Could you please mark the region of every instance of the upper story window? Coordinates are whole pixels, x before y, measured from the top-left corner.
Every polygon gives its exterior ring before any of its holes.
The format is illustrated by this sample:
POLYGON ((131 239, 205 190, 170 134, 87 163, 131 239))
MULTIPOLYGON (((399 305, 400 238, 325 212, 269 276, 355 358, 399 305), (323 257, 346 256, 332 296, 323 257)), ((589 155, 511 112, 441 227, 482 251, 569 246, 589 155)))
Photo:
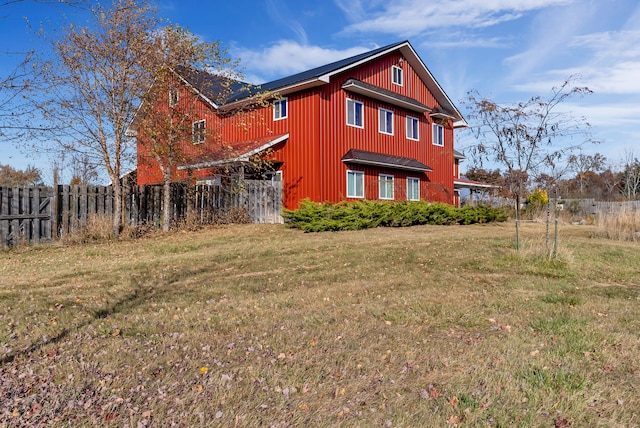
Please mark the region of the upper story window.
POLYGON ((206 139, 206 123, 204 119, 199 121, 193 122, 192 127, 192 138, 193 144, 198 144, 203 143, 206 139))
POLYGON ((392 66, 392 83, 401 86, 403 86, 403 69, 399 67, 395 66, 392 66))
POLYGON ((347 124, 351 126, 362 128, 364 127, 363 120, 363 103, 361 102, 350 99, 346 99, 347 107, 347 124))
POLYGON ((406 138, 413 140, 419 140, 419 119, 411 116, 406 116, 406 138))
POLYGON ((441 125, 433 123, 432 127, 433 131, 432 135, 433 139, 433 145, 442 146, 444 146, 444 127, 441 125))
POLYGON ((284 98, 279 100, 275 100, 273 104, 274 120, 278 120, 283 119, 288 117, 288 98, 284 98))
POLYGON ((379 108, 379 132, 382 133, 392 135, 394 134, 393 127, 393 111, 382 108, 379 108))
POLYGON ((169 106, 172 107, 176 106, 178 104, 179 98, 178 92, 177 88, 173 87, 172 86, 169 90, 169 106))

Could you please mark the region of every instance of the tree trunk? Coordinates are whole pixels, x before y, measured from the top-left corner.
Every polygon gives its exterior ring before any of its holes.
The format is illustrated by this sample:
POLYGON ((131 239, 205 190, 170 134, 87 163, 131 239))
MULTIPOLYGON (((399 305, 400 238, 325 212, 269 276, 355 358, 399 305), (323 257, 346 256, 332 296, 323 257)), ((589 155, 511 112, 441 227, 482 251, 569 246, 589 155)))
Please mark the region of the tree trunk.
POLYGON ((113 201, 114 205, 112 230, 114 237, 118 237, 120 235, 122 223, 122 186, 119 180, 119 177, 111 177, 112 184, 113 188, 113 201))
POLYGON ((170 228, 171 216, 171 184, 170 179, 165 178, 163 185, 163 205, 162 228, 163 232, 168 232, 170 228))

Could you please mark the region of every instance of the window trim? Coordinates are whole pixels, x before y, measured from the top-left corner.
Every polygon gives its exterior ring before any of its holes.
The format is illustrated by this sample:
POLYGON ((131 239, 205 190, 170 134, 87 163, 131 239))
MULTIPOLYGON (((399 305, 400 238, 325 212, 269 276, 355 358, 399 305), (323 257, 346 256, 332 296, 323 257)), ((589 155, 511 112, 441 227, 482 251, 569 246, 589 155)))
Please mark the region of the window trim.
POLYGON ((203 144, 206 140, 206 119, 202 119, 197 121, 192 122, 192 142, 195 146, 195 144, 203 144), (202 128, 196 126, 202 122, 202 128), (199 139, 196 141, 196 137, 199 139))
POLYGON ((443 147, 444 147, 444 126, 441 125, 433 122, 432 127, 432 144, 436 146, 443 147), (440 136, 442 137, 440 142, 440 136))
POLYGON ((273 106, 273 120, 275 121, 284 119, 288 118, 288 99, 287 97, 283 97, 283 98, 275 100, 274 99, 273 106), (282 113, 282 106, 284 103, 285 109, 284 107, 285 112, 283 116, 282 113), (276 108, 276 104, 278 104, 280 108, 276 108), (280 115, 279 117, 277 114, 278 112, 280 115))
POLYGON ((178 91, 176 87, 173 86, 169 88, 169 107, 173 107, 177 105, 179 102, 179 95, 178 91))
MULTIPOLYGON (((395 200, 395 179, 394 175, 388 174, 379 174, 378 177, 379 191, 378 196, 380 200, 395 200), (385 195, 384 197, 382 196, 383 184, 385 185, 389 182, 386 179, 391 178, 391 196, 385 195), (383 182, 383 177, 385 180, 383 182)), ((384 188, 386 193, 386 185, 384 188)))
POLYGON ((403 69, 400 67, 393 65, 392 68, 392 83, 398 86, 403 86, 404 77, 403 74, 403 69), (398 78, 400 79, 396 80, 396 76, 400 77, 398 78))
POLYGON ((378 120, 379 126, 378 132, 387 135, 394 135, 394 112, 388 108, 378 107, 378 120), (384 115, 385 121, 385 125, 387 125, 387 117, 390 124, 391 130, 387 131, 386 126, 384 130, 382 128, 383 123, 382 120, 383 116, 382 115, 383 111, 386 114, 384 115), (389 119, 386 113, 390 113, 390 117, 389 119))
POLYGON ((418 117, 407 115, 406 118, 406 135, 407 139, 415 141, 419 141, 419 135, 420 121, 418 117), (410 129, 412 134, 413 132, 413 125, 414 121, 416 124, 416 135, 415 137, 411 135, 410 136, 410 129))
POLYGON ((406 178, 407 187, 406 185, 407 191, 407 200, 410 201, 420 201, 420 178, 416 177, 410 177, 410 176, 406 178), (410 193, 410 187, 409 183, 412 182, 416 185, 417 185, 417 198, 412 198, 412 196, 410 193))
POLYGON ((355 198, 364 199, 365 191, 365 179, 364 181, 365 176, 364 171, 354 170, 346 170, 346 185, 347 189, 346 190, 347 198, 355 198), (360 195, 357 194, 357 184, 354 180, 354 194, 349 194, 349 175, 353 175, 355 181, 355 177, 361 177, 362 183, 362 194, 360 195))
POLYGON ((364 128, 364 102, 360 101, 350 98, 346 98, 346 120, 347 126, 355 127, 362 129, 364 128), (349 107, 351 102, 354 107, 353 115, 354 123, 349 123, 349 107), (360 104, 360 119, 361 123, 359 126, 357 123, 357 116, 356 112, 357 110, 356 106, 360 104))

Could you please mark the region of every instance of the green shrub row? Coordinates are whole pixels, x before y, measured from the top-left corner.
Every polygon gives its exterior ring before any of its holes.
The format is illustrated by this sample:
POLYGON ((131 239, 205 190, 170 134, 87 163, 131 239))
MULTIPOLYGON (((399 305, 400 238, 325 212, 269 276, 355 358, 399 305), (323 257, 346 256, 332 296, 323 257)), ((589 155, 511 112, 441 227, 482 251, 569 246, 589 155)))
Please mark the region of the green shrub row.
POLYGON ((295 210, 284 210, 283 215, 288 225, 309 232, 352 230, 380 227, 395 227, 419 225, 443 225, 485 223, 495 221, 505 221, 508 217, 502 210, 484 206, 458 208, 442 203, 431 203, 423 201, 409 202, 371 201, 367 200, 351 202, 344 201, 337 203, 316 203, 306 199, 301 202, 299 208, 295 210))

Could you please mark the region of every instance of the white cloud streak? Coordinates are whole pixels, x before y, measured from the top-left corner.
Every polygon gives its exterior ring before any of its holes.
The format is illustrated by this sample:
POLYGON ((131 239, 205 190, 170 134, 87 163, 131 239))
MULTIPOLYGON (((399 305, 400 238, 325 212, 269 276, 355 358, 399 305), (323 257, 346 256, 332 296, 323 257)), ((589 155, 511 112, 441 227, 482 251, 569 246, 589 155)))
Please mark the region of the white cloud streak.
POLYGON ((372 49, 371 45, 367 47, 357 46, 341 50, 308 45, 289 40, 281 40, 265 49, 259 50, 240 48, 233 51, 234 56, 241 58, 242 66, 251 71, 250 74, 245 75, 245 80, 255 84, 263 83, 281 77, 303 71, 355 55, 372 49))
MULTIPOLYGON (((571 4, 575 0, 531 0, 516 2, 512 0, 453 0, 434 2, 426 2, 422 0, 397 0, 383 3, 375 1, 364 6, 362 2, 356 2, 355 12, 346 14, 354 22, 346 28, 345 32, 376 32, 396 35, 403 37, 412 37, 434 29, 462 27, 467 28, 481 28, 495 25, 520 18, 525 13, 548 7, 571 4)), ((337 5, 347 12, 348 8, 345 0, 336 0, 337 5)))

